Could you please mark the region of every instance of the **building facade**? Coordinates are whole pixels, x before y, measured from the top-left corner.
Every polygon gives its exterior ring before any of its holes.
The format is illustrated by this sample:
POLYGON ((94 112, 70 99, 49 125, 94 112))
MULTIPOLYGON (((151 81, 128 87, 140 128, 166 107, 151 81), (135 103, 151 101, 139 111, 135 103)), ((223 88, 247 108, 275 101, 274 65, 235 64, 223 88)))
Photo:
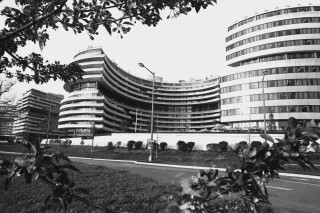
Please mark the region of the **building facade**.
MULTIPOLYGON (((101 48, 91 48, 81 52, 74 57, 74 62, 80 64, 85 73, 82 80, 75 83, 64 84, 64 89, 70 93, 62 102, 60 110, 59 129, 66 130, 68 136, 78 136, 92 134, 93 130, 97 134, 102 134, 110 132, 149 132, 152 108, 152 89, 153 81, 134 76, 123 70, 115 63, 108 58, 101 48)), ((213 78, 189 82, 181 81, 178 83, 171 83, 163 82, 162 78, 156 76, 154 95, 154 128, 155 132, 178 132, 197 131, 205 129, 211 129, 215 124, 220 122, 220 108, 219 104, 220 96, 218 78, 213 78)))
POLYGON ((308 5, 278 8, 274 10, 253 15, 237 22, 229 27, 226 39, 226 60, 228 65, 232 67, 232 74, 221 77, 221 121, 235 128, 244 128, 253 127, 264 128, 264 102, 267 124, 271 112, 274 116, 275 128, 280 129, 285 126, 288 118, 293 117, 300 119, 314 119, 318 124, 320 120, 320 11, 320 6, 308 5))
POLYGON ((13 141, 14 137, 13 130, 13 124, 15 116, 16 109, 15 105, 9 104, 0 103, 0 142, 4 142, 13 141))
POLYGON ((22 140, 22 138, 29 140, 40 140, 46 138, 47 134, 49 138, 57 138, 65 135, 63 131, 58 129, 58 124, 60 103, 64 96, 50 93, 46 93, 35 89, 31 89, 23 94, 22 98, 18 102, 16 108, 17 112, 17 116, 14 120, 13 128, 13 132, 18 140, 22 140))

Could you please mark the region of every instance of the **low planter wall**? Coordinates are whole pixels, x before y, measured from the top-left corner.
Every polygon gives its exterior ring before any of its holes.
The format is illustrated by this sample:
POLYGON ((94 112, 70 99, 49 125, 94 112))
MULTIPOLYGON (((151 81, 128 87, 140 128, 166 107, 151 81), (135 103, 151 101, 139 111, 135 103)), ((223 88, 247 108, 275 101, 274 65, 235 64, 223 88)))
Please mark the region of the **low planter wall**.
MULTIPOLYGON (((206 150, 206 145, 210 143, 218 143, 221 141, 226 141, 229 145, 237 143, 241 141, 245 141, 249 142, 249 137, 251 142, 254 141, 259 141, 263 142, 265 140, 260 137, 260 133, 258 134, 238 133, 154 133, 153 137, 158 143, 165 142, 168 144, 168 149, 177 149, 176 143, 180 140, 187 142, 195 142, 194 150, 206 150)), ((147 146, 147 140, 151 138, 150 133, 112 133, 111 135, 103 136, 95 136, 93 142, 93 146, 106 146, 110 140, 115 146, 118 141, 121 141, 121 146, 125 148, 129 140, 139 141, 143 141, 143 147, 147 146)), ((72 145, 81 145, 81 138, 68 138, 72 141, 72 145)), ((277 138, 283 139, 284 134, 270 134, 274 139, 277 138)), ((83 139, 84 145, 92 145, 92 139, 83 139)))

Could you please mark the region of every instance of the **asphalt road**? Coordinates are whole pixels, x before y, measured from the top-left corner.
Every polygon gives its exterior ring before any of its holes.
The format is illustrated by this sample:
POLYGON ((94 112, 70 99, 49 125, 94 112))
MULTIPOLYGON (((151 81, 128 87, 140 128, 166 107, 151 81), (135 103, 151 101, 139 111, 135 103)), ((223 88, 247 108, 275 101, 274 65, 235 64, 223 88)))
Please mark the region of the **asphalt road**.
MULTIPOLYGON (((309 213, 320 213, 320 178, 304 177, 297 176, 293 177, 281 176, 280 179, 271 180, 267 185, 269 196, 271 203, 279 209, 281 213, 296 213, 300 212, 309 213)), ((81 162, 89 164, 100 165, 112 168, 125 170, 145 176, 153 178, 161 182, 179 183, 183 180, 188 179, 193 175, 196 175, 199 169, 175 168, 159 166, 136 164, 133 162, 123 162, 100 160, 86 159, 72 158, 73 161, 81 162)))

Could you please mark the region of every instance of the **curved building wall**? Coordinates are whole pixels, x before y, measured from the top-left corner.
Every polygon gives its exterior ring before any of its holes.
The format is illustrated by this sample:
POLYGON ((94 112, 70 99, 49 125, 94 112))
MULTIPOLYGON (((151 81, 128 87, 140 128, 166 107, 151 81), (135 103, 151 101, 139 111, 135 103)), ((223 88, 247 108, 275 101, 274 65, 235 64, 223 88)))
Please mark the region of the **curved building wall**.
MULTIPOLYGON (((150 128, 152 97, 152 80, 148 80, 136 77, 124 71, 120 68, 106 56, 101 48, 92 48, 81 52, 74 57, 74 62, 79 63, 85 72, 83 80, 75 83, 65 84, 63 88, 70 93, 66 98, 62 100, 60 111, 59 128, 66 129, 69 136, 92 134, 94 123, 94 128, 97 133, 118 132, 148 132, 150 128)), ((219 104, 220 96, 219 82, 217 78, 200 81, 173 83, 168 83, 162 82, 162 78, 156 78, 159 79, 155 82, 154 103, 154 130, 160 132, 183 132, 192 130, 211 129, 215 123, 219 123, 220 119, 220 108, 219 104)))
POLYGON ((281 129, 289 117, 294 117, 298 119, 315 119, 318 123, 320 119, 320 27, 320 6, 309 5, 281 8, 255 15, 240 21, 230 26, 226 40, 226 56, 227 64, 233 68, 233 74, 221 77, 221 121, 228 123, 234 127, 255 127, 264 128, 263 122, 264 118, 263 100, 265 100, 265 108, 267 125, 271 111, 274 116, 276 128, 281 129), (263 86, 265 95, 263 99, 263 86), (262 80, 265 73, 263 85, 262 80))
POLYGON ((227 64, 233 68, 233 74, 221 77, 221 121, 228 123, 234 127, 249 127, 256 126, 260 128, 264 128, 263 121, 263 100, 265 100, 265 104, 266 118, 268 123, 270 113, 273 113, 277 128, 281 128, 289 117, 294 117, 298 119, 316 119, 317 123, 320 119, 320 27, 320 6, 310 5, 306 6, 298 6, 282 8, 254 15, 238 22, 229 27, 226 39, 226 56, 227 64), (263 73, 265 72, 264 83, 262 85, 263 73), (263 86, 265 95, 263 99, 263 86))

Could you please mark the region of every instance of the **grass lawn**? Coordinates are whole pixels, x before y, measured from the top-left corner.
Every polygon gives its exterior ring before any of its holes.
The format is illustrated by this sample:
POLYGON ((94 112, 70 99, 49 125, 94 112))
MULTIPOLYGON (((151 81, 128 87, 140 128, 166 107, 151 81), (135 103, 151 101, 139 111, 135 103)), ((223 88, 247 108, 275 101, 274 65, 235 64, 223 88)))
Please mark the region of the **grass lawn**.
MULTIPOLYGON (((215 153, 208 151, 195 150, 191 152, 184 152, 177 150, 158 150, 156 159, 155 157, 153 163, 174 164, 178 165, 199 166, 225 168, 228 164, 233 163, 238 163, 238 157, 235 153, 231 152, 219 153, 215 153)), ((131 160, 144 162, 148 162, 148 157, 151 151, 146 149, 134 150, 129 151, 127 148, 115 148, 111 150, 106 147, 93 147, 93 153, 91 153, 91 146, 70 146, 66 148, 58 145, 50 145, 51 149, 49 151, 53 152, 61 150, 69 156, 85 157, 92 158, 117 159, 120 160, 131 160)), ((26 148, 19 144, 0 144, 0 151, 26 152, 26 148)), ((286 170, 281 172, 289 172, 307 174, 320 175, 320 171, 313 171, 315 170, 307 171, 303 170, 300 166, 289 166, 285 166, 286 170)), ((315 164, 320 164, 320 154, 311 154, 311 161, 315 164)), ((296 162, 292 162, 293 164, 296 162)))
MULTIPOLYGON (((82 196, 88 200, 103 207, 107 207, 119 211, 124 211, 140 213, 162 212, 166 207, 170 201, 169 197, 177 195, 181 190, 179 186, 168 183, 160 183, 153 179, 144 177, 121 170, 116 170, 100 166, 95 166, 78 163, 73 163, 82 173, 72 172, 69 173, 71 179, 75 181, 76 186, 89 190, 90 194, 82 196)), ((36 181, 31 184, 26 185, 23 178, 17 178, 13 180, 8 192, 4 192, 4 176, 0 176, 0 212, 5 213, 16 213, 14 212, 28 213, 59 212, 56 206, 51 204, 45 207, 44 202, 47 195, 51 194, 51 188, 39 181, 36 181)), ((69 206, 68 212, 101 212, 101 211, 76 201, 69 206)), ((11 159, 13 155, 6 155, 0 154, 4 158, 11 159)))

